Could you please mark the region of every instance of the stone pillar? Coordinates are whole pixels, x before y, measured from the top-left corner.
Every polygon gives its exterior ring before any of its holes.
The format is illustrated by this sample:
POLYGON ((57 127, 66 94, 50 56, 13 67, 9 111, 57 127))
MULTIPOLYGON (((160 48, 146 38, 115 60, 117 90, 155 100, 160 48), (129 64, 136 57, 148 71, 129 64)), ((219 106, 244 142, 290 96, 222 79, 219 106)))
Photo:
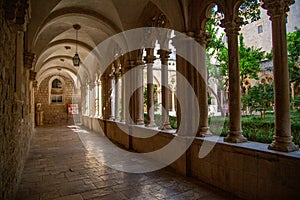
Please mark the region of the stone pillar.
POLYGON ((108 90, 108 79, 109 79, 107 74, 103 74, 101 77, 102 95, 101 93, 102 103, 102 115, 104 120, 110 119, 109 118, 109 111, 108 98, 109 97, 108 94, 109 93, 108 90))
POLYGON ((169 55, 171 52, 160 49, 159 51, 158 49, 158 54, 160 55, 161 63, 161 82, 162 88, 161 86, 162 92, 162 125, 160 128, 160 129, 165 130, 172 129, 170 125, 169 118, 169 97, 168 78, 168 61, 169 55))
POLYGON ((99 85, 98 89, 99 99, 99 112, 98 110, 99 114, 99 117, 102 118, 103 118, 103 111, 102 113, 103 109, 102 96, 102 89, 101 80, 96 81, 98 82, 98 87, 99 85))
POLYGON ((200 63, 194 67, 198 67, 198 69, 195 69, 196 80, 196 84, 194 87, 197 97, 199 105, 200 116, 199 121, 199 127, 197 132, 197 136, 203 137, 207 136, 211 136, 213 134, 208 133, 208 98, 207 93, 208 95, 207 86, 207 76, 206 55, 206 46, 209 35, 204 31, 206 30, 200 30, 199 34, 195 38, 198 43, 202 46, 201 52, 197 53, 200 58, 199 57, 200 63))
POLYGON ((295 2, 292 0, 263 0, 262 8, 266 9, 272 23, 273 56, 274 89, 275 103, 275 131, 274 140, 269 147, 269 149, 287 152, 295 151, 300 148, 292 142, 290 116, 290 108, 289 85, 289 79, 287 50, 286 29, 286 14, 289 10, 289 6, 295 2))
POLYGON ((92 82, 90 83, 89 84, 89 117, 91 118, 95 117, 95 84, 96 83, 92 82))
POLYGON ((143 85, 143 64, 140 60, 136 62, 137 66, 136 67, 136 83, 138 87, 136 91, 136 105, 137 107, 136 112, 137 110, 136 117, 136 124, 139 125, 144 125, 144 108, 143 85))
POLYGON ((155 58, 154 53, 154 49, 150 48, 147 48, 146 51, 147 55, 146 55, 145 59, 147 70, 147 108, 148 120, 147 118, 148 124, 145 126, 150 127, 155 127, 154 110, 155 107, 154 102, 154 93, 153 74, 153 65, 155 58))
POLYGON ((170 92, 172 92, 172 112, 173 112, 177 111, 175 109, 175 89, 174 89, 170 92))
POLYGON ((90 114, 90 100, 89 102, 90 96, 90 88, 89 84, 87 84, 86 89, 86 116, 89 116, 90 114))
POLYGON ((124 65, 123 68, 122 67, 120 74, 121 72, 121 79, 118 81, 121 81, 121 105, 122 109, 121 114, 121 122, 125 122, 125 105, 126 107, 125 100, 125 85, 124 70, 124 65))
POLYGON ((84 85, 82 85, 80 89, 81 89, 81 100, 82 98, 81 105, 81 114, 84 115, 85 115, 86 111, 86 86, 84 85))
POLYGON ((100 85, 97 79, 95 82, 95 117, 99 117, 99 98, 100 100, 99 95, 99 89, 100 85))
POLYGON ((133 104, 132 103, 133 99, 130 97, 132 97, 130 93, 132 91, 132 87, 134 76, 133 70, 131 70, 135 65, 135 61, 131 60, 128 60, 127 62, 125 71, 123 73, 123 78, 124 82, 123 86, 124 86, 123 90, 124 100, 123 104, 124 120, 126 124, 132 124, 134 119, 135 119, 135 108, 133 104), (126 76, 124 76, 124 75, 126 71, 126 76))
POLYGON ((115 120, 118 121, 120 120, 120 84, 121 80, 120 71, 118 70, 116 70, 115 77, 115 109, 114 107, 115 111, 115 120))
POLYGON ((248 140, 242 135, 241 120, 241 105, 240 70, 239 63, 238 40, 238 33, 242 24, 242 18, 238 17, 231 19, 226 18, 221 21, 221 26, 225 28, 225 31, 228 38, 228 63, 229 85, 229 131, 228 136, 223 140, 227 142, 238 143, 245 142, 248 140))
POLYGON ((115 116, 113 115, 115 114, 114 111, 115 106, 114 103, 114 99, 115 101, 114 97, 115 91, 114 93, 115 87, 114 88, 115 84, 115 79, 114 75, 110 74, 112 75, 109 75, 107 88, 108 94, 107 98, 109 111, 109 118, 110 120, 114 120, 115 116))

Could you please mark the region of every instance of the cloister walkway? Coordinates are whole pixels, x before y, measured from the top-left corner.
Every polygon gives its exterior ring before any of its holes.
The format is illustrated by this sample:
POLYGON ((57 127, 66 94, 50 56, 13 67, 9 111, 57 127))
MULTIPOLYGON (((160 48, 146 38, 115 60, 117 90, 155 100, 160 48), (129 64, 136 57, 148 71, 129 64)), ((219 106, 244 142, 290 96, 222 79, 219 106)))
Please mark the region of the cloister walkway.
MULTIPOLYGON (((36 128, 30 151, 25 166, 16 199, 33 199, 56 199, 63 200, 68 199, 72 200, 87 199, 155 199, 233 199, 232 195, 196 180, 178 175, 167 169, 163 169, 158 171, 140 174, 136 174, 121 172, 110 168, 97 160, 84 146, 78 134, 78 128, 83 130, 83 127, 79 127, 67 125, 60 125, 56 126, 47 126, 36 128)), ((105 138, 99 134, 94 134, 97 140, 105 138)))

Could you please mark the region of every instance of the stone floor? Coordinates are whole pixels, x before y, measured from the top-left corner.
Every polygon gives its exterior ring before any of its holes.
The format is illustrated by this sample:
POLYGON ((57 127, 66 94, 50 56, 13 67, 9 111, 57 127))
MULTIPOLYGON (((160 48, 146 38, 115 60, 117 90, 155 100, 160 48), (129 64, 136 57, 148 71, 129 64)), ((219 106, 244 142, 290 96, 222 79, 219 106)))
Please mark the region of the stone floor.
MULTIPOLYGON (((98 199, 118 200, 119 199, 218 199, 233 199, 234 197, 225 192, 196 180, 178 175, 166 169, 140 174, 134 174, 117 171, 106 166, 100 161, 95 158, 91 152, 86 149, 81 140, 78 133, 72 127, 60 125, 61 126, 48 126, 36 129, 35 135, 32 141, 28 158, 26 162, 16 199, 24 200, 27 199, 54 199, 65 200, 98 199)), ((104 138, 98 134, 98 139, 104 138)))

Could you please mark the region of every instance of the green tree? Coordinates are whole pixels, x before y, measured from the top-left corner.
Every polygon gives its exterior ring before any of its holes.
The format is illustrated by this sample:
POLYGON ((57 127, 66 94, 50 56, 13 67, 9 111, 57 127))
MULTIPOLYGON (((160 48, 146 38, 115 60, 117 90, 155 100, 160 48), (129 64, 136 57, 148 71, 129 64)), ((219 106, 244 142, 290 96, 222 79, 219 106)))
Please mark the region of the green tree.
POLYGON ((295 81, 300 80, 300 67, 298 66, 299 62, 300 54, 300 29, 296 29, 296 31, 289 33, 287 33, 287 39, 288 57, 288 62, 290 78, 290 82, 294 82, 295 81))
MULTIPOLYGON (((214 7, 211 11, 211 17, 208 21, 206 25, 206 31, 209 32, 211 37, 207 46, 207 52, 208 60, 210 61, 214 59, 218 62, 218 67, 215 67, 211 62, 207 62, 208 71, 209 77, 213 77, 217 80, 217 84, 219 89, 224 90, 228 85, 228 50, 225 43, 223 39, 225 34, 225 33, 220 30, 220 19, 222 18, 222 14, 218 12, 218 8, 214 7)), ((241 49, 240 53, 245 60, 241 60, 241 68, 243 73, 241 75, 243 79, 247 73, 251 77, 257 78, 257 71, 259 67, 259 62, 255 59, 259 59, 263 54, 253 48, 247 48, 243 43, 243 39, 241 38, 242 42, 241 49), (248 63, 247 59, 252 62, 248 63), (249 53, 251 54, 249 57, 249 53)), ((247 24, 257 20, 260 18, 260 8, 259 10, 260 3, 256 0, 245 0, 241 6, 240 5, 239 14, 243 19, 245 24, 247 24)), ((222 110, 220 107, 220 97, 216 96, 219 108, 222 110)))
MULTIPOLYGON (((300 54, 300 29, 297 28, 296 31, 288 33, 287 34, 287 43, 288 57, 288 61, 289 73, 290 77, 289 78, 290 82, 294 82, 295 81, 300 80, 300 67, 298 66, 299 62, 300 54)), ((270 60, 274 59, 273 58, 273 52, 271 51, 265 56, 270 60)))
POLYGON ((272 107, 274 103, 274 95, 273 84, 260 84, 249 88, 248 93, 249 94, 244 94, 242 97, 242 101, 243 105, 248 107, 250 110, 250 114, 254 111, 262 113, 261 114, 261 118, 264 119, 266 111, 274 109, 272 107))
POLYGON ((241 34, 239 38, 240 39, 239 48, 240 63, 240 67, 241 81, 245 79, 246 77, 255 79, 257 80, 258 79, 258 75, 257 75, 261 70, 260 66, 260 62, 264 57, 262 52, 261 49, 256 49, 253 47, 246 47, 243 41, 243 37, 241 34))
MULTIPOLYGON (((256 49, 253 47, 249 47, 245 46, 242 35, 240 35, 239 38, 239 48, 240 70, 241 84, 242 86, 242 81, 247 77, 249 78, 258 79, 258 75, 257 75, 261 70, 260 66, 260 62, 264 57, 262 52, 261 49, 256 49)), ((223 44, 223 45, 220 44, 218 51, 214 51, 216 52, 216 58, 219 64, 219 68, 217 72, 211 70, 211 75, 219 79, 223 80, 219 82, 223 82, 227 87, 228 79, 228 51, 227 47, 223 44)), ((218 44, 220 39, 218 39, 213 42, 217 44, 218 44)))

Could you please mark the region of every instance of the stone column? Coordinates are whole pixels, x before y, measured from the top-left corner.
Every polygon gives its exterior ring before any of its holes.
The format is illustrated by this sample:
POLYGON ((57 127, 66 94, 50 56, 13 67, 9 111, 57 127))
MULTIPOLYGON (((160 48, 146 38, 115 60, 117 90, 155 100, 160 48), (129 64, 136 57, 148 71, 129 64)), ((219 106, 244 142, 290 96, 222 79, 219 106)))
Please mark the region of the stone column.
POLYGON ((103 118, 103 114, 102 111, 103 107, 102 100, 102 89, 101 80, 99 80, 97 81, 98 85, 98 91, 99 99, 98 103, 99 101, 98 105, 99 111, 98 111, 100 119, 101 118, 103 118))
POLYGON ((171 52, 160 49, 159 51, 158 49, 158 54, 160 55, 161 63, 161 71, 162 97, 162 125, 160 128, 160 129, 165 130, 172 129, 170 125, 169 118, 169 97, 168 78, 168 61, 169 55, 171 52))
POLYGON ((86 86, 83 84, 80 89, 81 89, 81 100, 82 98, 81 105, 81 114, 84 115, 85 115, 86 111, 86 86))
POLYGON ((115 116, 114 110, 115 106, 114 104, 115 98, 114 100, 115 88, 115 76, 111 74, 110 76, 109 74, 108 85, 108 89, 107 87, 108 94, 107 98, 108 98, 109 115, 109 119, 112 120, 114 120, 115 116))
POLYGON ((174 89, 170 92, 172 92, 172 112, 173 112, 177 111, 175 109, 175 89, 174 89))
POLYGON ((208 99, 207 92, 208 94, 207 87, 207 76, 206 55, 206 46, 209 35, 204 31, 206 30, 200 30, 199 34, 195 38, 198 43, 202 46, 201 52, 198 52, 200 63, 196 66, 194 66, 199 68, 195 69, 196 79, 195 91, 196 93, 199 105, 200 116, 199 123, 199 127, 197 132, 197 136, 203 137, 207 136, 211 136, 213 134, 208 133, 208 99))
POLYGON ((132 124, 134 119, 135 119, 135 108, 133 104, 132 103, 131 95, 130 93, 132 90, 132 82, 134 78, 133 70, 131 70, 135 65, 135 61, 131 60, 128 60, 126 64, 126 68, 124 72, 123 73, 123 81, 124 79, 123 86, 124 87, 123 90, 124 100, 123 105, 124 119, 126 124, 132 124), (124 75, 126 72, 126 76, 124 75))
POLYGON ((97 79, 95 82, 95 117, 99 117, 99 98, 100 100, 99 95, 99 87, 100 85, 97 79))
POLYGON ((118 121, 120 120, 120 110, 119 112, 120 108, 120 83, 121 79, 120 72, 119 70, 116 70, 115 77, 115 120, 118 121))
POLYGON ((108 105, 108 95, 107 86, 108 76, 107 74, 103 74, 101 77, 102 95, 101 93, 102 103, 102 115, 104 120, 107 119, 109 119, 109 114, 108 110, 109 112, 108 105))
POLYGON ((238 33, 242 24, 242 18, 238 17, 231 19, 226 18, 221 21, 221 26, 225 28, 225 31, 228 38, 228 63, 229 85, 229 131, 228 136, 223 140, 227 142, 238 143, 245 142, 248 140, 242 135, 241 120, 241 108, 240 73, 239 61, 238 42, 238 33))
POLYGON ((89 117, 91 118, 95 117, 95 83, 93 82, 92 81, 89 85, 89 117))
POLYGON ((153 74, 153 65, 155 58, 154 53, 154 49, 152 48, 147 48, 146 51, 147 55, 146 55, 145 59, 147 70, 147 104, 148 124, 145 126, 150 127, 155 127, 154 110, 155 107, 154 102, 154 93, 153 74))
POLYGON ((263 0, 262 8, 266 9, 272 23, 273 56, 274 89, 275 103, 275 131, 274 140, 269 147, 269 149, 287 152, 295 151, 300 148, 292 142, 290 116, 290 108, 289 85, 289 79, 287 51, 286 28, 286 13, 289 9, 289 5, 293 4, 295 2, 292 0, 263 0))
POLYGON ((124 70, 124 66, 123 66, 120 73, 121 73, 121 105, 122 109, 121 114, 121 122, 125 122, 125 108, 126 104, 125 103, 125 85, 124 70))
POLYGON ((136 90, 136 107, 137 105, 136 114, 136 124, 139 125, 144 125, 144 108, 143 85, 143 61, 142 61, 138 59, 136 62, 136 67, 135 65, 136 71, 136 83, 138 87, 136 90))
POLYGON ((89 116, 90 114, 90 100, 89 102, 90 96, 90 87, 88 83, 87 82, 86 89, 86 116, 89 116))

